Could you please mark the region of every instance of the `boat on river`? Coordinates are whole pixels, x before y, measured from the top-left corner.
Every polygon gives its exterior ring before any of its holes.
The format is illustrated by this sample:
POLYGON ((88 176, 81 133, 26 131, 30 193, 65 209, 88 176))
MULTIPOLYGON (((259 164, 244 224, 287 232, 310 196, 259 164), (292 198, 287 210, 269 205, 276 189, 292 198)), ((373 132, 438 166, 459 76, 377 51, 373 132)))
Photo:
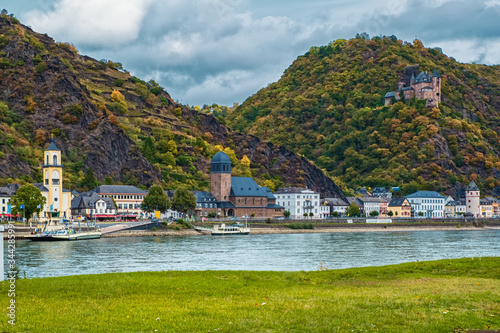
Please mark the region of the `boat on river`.
POLYGON ((237 223, 229 225, 225 225, 223 222, 222 224, 216 225, 212 229, 211 233, 213 236, 230 235, 248 235, 250 232, 250 228, 246 225, 242 223, 237 223))
POLYGON ((96 239, 101 238, 101 232, 99 228, 93 231, 79 232, 73 229, 62 229, 57 231, 45 231, 39 234, 34 234, 26 236, 26 238, 35 241, 69 241, 91 239, 96 239))
POLYGON ((194 229, 198 231, 203 232, 209 233, 214 236, 231 235, 247 235, 250 233, 250 229, 247 224, 239 223, 228 225, 221 223, 222 224, 214 225, 212 228, 203 226, 195 226, 194 229))
POLYGON ((56 234, 52 235, 50 239, 47 240, 52 241, 69 241, 78 240, 93 239, 97 239, 101 237, 101 230, 97 229, 93 231, 82 232, 78 232, 73 229, 65 229, 61 230, 59 230, 56 234))
POLYGON ((101 238, 101 231, 98 226, 94 222, 93 226, 93 230, 83 231, 77 231, 70 227, 69 228, 63 225, 58 224, 57 221, 49 220, 46 225, 42 228, 38 228, 33 232, 29 235, 25 236, 25 238, 34 241, 71 241, 75 240, 96 239, 101 238))

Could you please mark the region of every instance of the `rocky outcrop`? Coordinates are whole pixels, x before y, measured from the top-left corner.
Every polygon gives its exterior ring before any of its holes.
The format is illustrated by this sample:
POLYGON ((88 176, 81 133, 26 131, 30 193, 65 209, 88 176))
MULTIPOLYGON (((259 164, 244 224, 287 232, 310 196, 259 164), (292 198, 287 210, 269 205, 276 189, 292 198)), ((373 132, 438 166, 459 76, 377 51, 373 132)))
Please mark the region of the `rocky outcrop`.
POLYGON ((187 119, 194 120, 195 117, 199 117, 202 131, 211 133, 216 141, 222 143, 226 146, 234 146, 236 153, 240 156, 246 155, 252 163, 261 165, 267 173, 273 174, 278 174, 286 185, 291 186, 306 187, 314 190, 327 197, 345 198, 343 191, 328 177, 324 174, 322 170, 312 164, 309 160, 294 153, 282 146, 276 146, 269 142, 262 141, 258 138, 252 135, 237 133, 222 125, 212 115, 199 114, 191 110, 184 110, 184 115, 187 119))

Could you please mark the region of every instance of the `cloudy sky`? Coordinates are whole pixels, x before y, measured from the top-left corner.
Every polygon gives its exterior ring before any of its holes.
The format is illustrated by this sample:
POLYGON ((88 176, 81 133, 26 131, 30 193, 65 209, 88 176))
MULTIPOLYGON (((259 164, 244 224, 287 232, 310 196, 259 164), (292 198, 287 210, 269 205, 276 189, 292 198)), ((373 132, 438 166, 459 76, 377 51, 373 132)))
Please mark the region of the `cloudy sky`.
POLYGON ((263 87, 277 80, 296 57, 305 53, 312 46, 321 46, 339 38, 352 38, 357 33, 366 32, 370 35, 393 35, 410 42, 417 38, 430 47, 440 46, 446 54, 460 61, 500 65, 500 0, 254 0, 3 0, 1 6, 38 32, 48 34, 57 41, 73 43, 81 53, 97 59, 109 59, 120 63, 134 75, 146 80, 153 79, 165 87, 174 99, 184 104, 199 105, 216 103, 226 105, 243 101, 263 87))

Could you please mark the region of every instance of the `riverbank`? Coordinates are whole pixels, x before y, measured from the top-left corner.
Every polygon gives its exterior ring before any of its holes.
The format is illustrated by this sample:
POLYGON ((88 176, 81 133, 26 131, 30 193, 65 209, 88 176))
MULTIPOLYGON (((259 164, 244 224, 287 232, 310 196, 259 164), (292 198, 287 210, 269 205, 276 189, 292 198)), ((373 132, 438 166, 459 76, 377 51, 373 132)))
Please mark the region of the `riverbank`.
MULTIPOLYGON (((336 223, 324 224, 318 223, 312 224, 313 229, 291 229, 284 224, 280 225, 276 224, 267 224, 263 223, 251 225, 251 234, 285 234, 308 233, 327 233, 350 232, 393 232, 416 231, 447 231, 454 230, 469 231, 490 229, 495 230, 500 230, 500 223, 488 223, 480 227, 476 227, 470 223, 465 224, 455 223, 443 223, 435 222, 433 223, 409 223, 405 224, 401 223, 386 223, 382 224, 376 223, 358 223, 354 224, 342 223, 336 223)), ((210 233, 197 231, 193 229, 186 229, 176 230, 160 225, 160 228, 151 230, 127 230, 103 235, 102 238, 127 237, 156 236, 197 236, 210 235, 210 233)), ((29 228, 16 228, 16 238, 19 240, 30 233, 29 228)), ((5 240, 8 233, 4 233, 5 240)))
MULTIPOLYGON (((2 331, 17 332, 177 332, 319 332, 465 332, 475 330, 500 330, 500 258, 467 258, 463 259, 416 262, 387 266, 329 270, 320 264, 317 271, 299 272, 211 271, 174 271, 123 273, 16 280, 16 326, 10 326, 5 318, 1 324, 2 331)), ((0 301, 3 317, 7 318, 9 300, 6 296, 0 301)), ((7 296, 10 282, 0 282, 0 293, 7 296)))
MULTIPOLYGON (((417 231, 449 231, 454 230, 467 231, 484 230, 489 229, 496 230, 500 230, 500 226, 488 226, 480 228, 469 226, 470 227, 445 226, 378 226, 366 225, 362 227, 317 227, 314 229, 291 229, 285 226, 268 228, 263 227, 255 228, 251 228, 251 234, 286 234, 309 233, 328 233, 351 232, 394 232, 417 231)), ((180 231, 170 230, 158 230, 154 231, 150 230, 124 231, 103 235, 102 238, 123 237, 159 236, 198 236, 211 235, 207 232, 200 232, 193 229, 185 229, 180 231)))

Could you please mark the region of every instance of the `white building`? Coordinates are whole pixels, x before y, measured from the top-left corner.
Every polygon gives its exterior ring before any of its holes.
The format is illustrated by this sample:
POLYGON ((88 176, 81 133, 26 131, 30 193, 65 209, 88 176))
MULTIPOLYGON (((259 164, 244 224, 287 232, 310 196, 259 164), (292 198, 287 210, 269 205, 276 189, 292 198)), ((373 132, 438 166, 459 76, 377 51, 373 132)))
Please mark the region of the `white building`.
POLYGON ((347 202, 340 198, 325 198, 323 203, 330 206, 330 213, 336 212, 340 216, 346 215, 346 211, 349 206, 347 202))
POLYGON ((14 183, 10 183, 12 184, 8 184, 4 187, 0 187, 0 219, 11 219, 12 217, 9 205, 10 205, 10 201, 11 197, 15 195, 18 189, 18 188, 22 185, 14 183))
POLYGON ((330 216, 331 212, 330 210, 330 206, 326 204, 323 204, 319 206, 320 210, 320 218, 324 219, 330 216))
POLYGON ((300 219, 304 218, 304 214, 307 214, 308 218, 310 213, 313 213, 313 218, 322 218, 328 210, 327 216, 330 215, 329 207, 321 209, 320 194, 310 189, 290 187, 281 189, 275 192, 274 195, 276 198, 276 204, 285 208, 285 211, 290 211, 290 218, 295 219, 300 219))
POLYGON ((359 202, 361 202, 363 206, 362 212, 367 216, 370 216, 370 213, 374 211, 377 212, 377 216, 384 216, 387 214, 388 210, 388 206, 389 200, 384 197, 359 197, 361 198, 357 198, 359 202))
POLYGON ((85 219, 106 220, 115 220, 117 211, 113 201, 111 198, 103 198, 95 192, 91 193, 83 193, 73 199, 71 203, 71 211, 73 219, 77 219, 81 220, 85 219))
POLYGON ((412 208, 413 216, 417 217, 420 216, 428 218, 439 218, 444 217, 445 205, 445 197, 438 193, 434 191, 419 191, 407 196, 406 196, 412 208))
POLYGON ((94 192, 104 198, 108 197, 113 199, 115 201, 117 208, 117 215, 123 219, 127 220, 140 218, 145 216, 147 214, 140 209, 144 197, 148 194, 148 191, 142 190, 134 186, 126 185, 102 185, 88 192, 90 193, 94 192))

